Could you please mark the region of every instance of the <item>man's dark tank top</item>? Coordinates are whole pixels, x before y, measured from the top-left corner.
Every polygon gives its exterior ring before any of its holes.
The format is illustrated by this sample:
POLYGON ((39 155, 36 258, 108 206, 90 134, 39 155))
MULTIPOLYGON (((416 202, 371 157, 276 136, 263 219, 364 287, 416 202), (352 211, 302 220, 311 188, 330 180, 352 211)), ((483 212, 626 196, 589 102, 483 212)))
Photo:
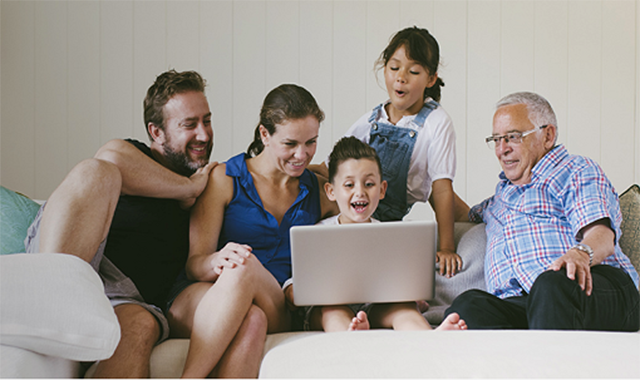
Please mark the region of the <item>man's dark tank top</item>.
MULTIPOLYGON (((167 295, 180 271, 185 267, 189 246, 189 211, 180 208, 177 200, 122 195, 119 200, 107 239, 105 254, 121 271, 133 281, 146 302, 164 309, 167 295)), ((148 146, 136 140, 126 140, 148 156, 154 159, 148 146)))

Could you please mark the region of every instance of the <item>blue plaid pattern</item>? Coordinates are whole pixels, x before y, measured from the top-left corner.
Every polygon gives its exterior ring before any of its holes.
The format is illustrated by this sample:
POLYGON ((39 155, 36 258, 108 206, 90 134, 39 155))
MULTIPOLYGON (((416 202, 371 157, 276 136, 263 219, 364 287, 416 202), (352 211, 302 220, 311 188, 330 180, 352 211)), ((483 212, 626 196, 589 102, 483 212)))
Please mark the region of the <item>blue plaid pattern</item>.
POLYGON ((529 292, 536 278, 576 243, 580 240, 579 231, 591 223, 603 218, 609 218, 616 237, 615 253, 601 263, 624 269, 638 287, 639 277, 629 260, 622 252, 618 244, 621 233, 620 226, 622 220, 618 197, 613 187, 598 164, 589 158, 569 154, 564 146, 559 145, 543 157, 532 170, 532 181, 527 185, 514 185, 501 172, 495 195, 470 209, 469 217, 474 222, 486 222, 487 242, 485 264, 485 279, 488 291, 501 298, 524 295, 529 292))

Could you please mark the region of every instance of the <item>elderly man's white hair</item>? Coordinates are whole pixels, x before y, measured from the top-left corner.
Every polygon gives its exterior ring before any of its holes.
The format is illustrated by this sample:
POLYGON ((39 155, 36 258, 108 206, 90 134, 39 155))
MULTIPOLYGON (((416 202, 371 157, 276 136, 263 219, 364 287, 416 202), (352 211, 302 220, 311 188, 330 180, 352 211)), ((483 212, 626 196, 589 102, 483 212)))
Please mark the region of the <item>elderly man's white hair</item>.
POLYGON ((543 125, 547 125, 551 124, 557 127, 557 121, 556 116, 549 102, 543 97, 535 93, 529 92, 517 92, 506 96, 497 102, 496 109, 506 106, 519 104, 523 104, 527 106, 528 114, 528 118, 535 127, 539 127, 543 125))

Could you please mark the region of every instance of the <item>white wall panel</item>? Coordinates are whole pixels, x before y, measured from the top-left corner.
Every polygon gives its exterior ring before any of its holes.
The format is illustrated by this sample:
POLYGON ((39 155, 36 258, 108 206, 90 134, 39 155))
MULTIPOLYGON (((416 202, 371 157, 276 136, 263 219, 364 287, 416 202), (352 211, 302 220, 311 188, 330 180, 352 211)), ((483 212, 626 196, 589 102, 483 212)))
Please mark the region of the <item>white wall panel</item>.
MULTIPOLYGON (((67 34, 68 55, 67 66, 65 70, 68 83, 67 100, 67 122, 68 170, 84 159, 91 158, 102 144, 100 140, 100 124, 97 115, 100 115, 100 4, 96 2, 70 2, 67 4, 68 14, 67 34)), ((48 196, 45 192, 44 197, 48 196)))
POLYGON ((199 41, 200 37, 199 22, 200 3, 197 1, 168 1, 166 17, 167 21, 167 32, 166 36, 167 46, 167 62, 170 67, 180 71, 199 69, 199 41))
POLYGON ((635 40, 634 36, 635 26, 635 10, 634 1, 610 1, 602 3, 602 89, 600 96, 602 106, 601 121, 595 124, 600 128, 600 164, 619 193, 632 184, 634 165, 633 159, 635 144, 633 139, 635 114, 634 110, 636 85, 638 78, 633 74, 635 69, 635 40), (618 38, 618 36, 629 36, 629 38, 618 38))
POLYGON ((636 141, 634 153, 635 157, 633 161, 635 166, 635 174, 633 182, 640 185, 640 2, 636 0, 635 6, 636 8, 636 44, 635 49, 636 53, 635 58, 635 81, 636 85, 635 98, 636 99, 634 116, 635 118, 635 141, 636 141))
POLYGON ((467 143, 467 127, 466 123, 467 113, 467 8, 466 2, 458 1, 436 1, 435 6, 435 24, 431 31, 438 42, 440 47, 440 53, 441 65, 438 71, 445 84, 442 90, 440 102, 452 119, 456 133, 457 165, 457 173, 454 182, 454 188, 462 198, 466 198, 467 191, 466 187, 467 143))
POLYGON ((547 99, 551 104, 556 114, 558 124, 558 143, 565 143, 567 138, 567 120, 568 106, 567 102, 568 84, 567 76, 568 72, 568 27, 567 23, 568 11, 568 1, 537 1, 535 6, 534 84, 535 91, 547 99))
POLYGON ((0 123, 1 143, 0 155, 1 159, 0 176, 0 184, 8 188, 25 193, 30 196, 35 196, 35 114, 34 110, 35 102, 35 13, 36 3, 30 2, 12 2, 0 2, 2 8, 0 29, 1 53, 0 79, 1 105, 0 123))
POLYGON ((268 91, 266 87, 266 49, 265 45, 266 25, 265 19, 266 9, 266 3, 261 1, 236 1, 234 5, 233 19, 234 51, 233 58, 234 62, 233 110, 234 117, 233 132, 233 141, 234 153, 245 151, 253 138, 254 130, 258 123, 261 104, 268 91))
POLYGON ((127 1, 102 1, 100 12, 101 18, 100 22, 101 72, 100 91, 101 97, 100 128, 100 140, 104 143, 110 139, 130 137, 134 135, 134 125, 138 118, 134 119, 133 110, 133 101, 139 101, 141 95, 133 96, 133 2, 127 1))
MULTIPOLYGON (((246 148, 252 139, 261 104, 268 90, 284 82, 297 82, 311 91, 327 114, 321 133, 315 163, 326 157, 334 143, 358 117, 387 97, 382 78, 378 84, 373 71, 374 62, 393 34, 408 25, 427 27, 441 44, 441 65, 439 72, 446 82, 441 102, 453 119, 457 134, 458 169, 454 187, 470 204, 492 195, 500 168, 492 152, 485 147, 482 139, 491 132, 494 102, 511 91, 535 90, 550 100, 558 116, 560 139, 572 153, 585 154, 599 161, 619 191, 640 180, 640 67, 640 9, 638 0, 553 0, 405 1, 400 0, 336 1, 111 1, 79 2, 62 0, 33 2, 3 0, 0 4, 1 52, 1 93, 0 178, 2 185, 45 199, 70 168, 111 138, 134 137, 147 142, 142 120, 142 98, 157 75, 169 68, 199 70, 209 83, 207 93, 213 114, 216 144, 212 159, 222 161, 246 148)), ((419 218, 431 218, 428 205, 411 214, 419 218)))
POLYGON ((146 143, 150 142, 144 123, 143 108, 143 100, 148 89, 154 81, 157 75, 172 67, 167 64, 167 24, 163 21, 167 19, 167 3, 163 1, 138 1, 133 3, 133 78, 132 109, 133 127, 132 136, 137 139, 146 143))
POLYGON ((341 135, 333 134, 333 106, 332 102, 333 90, 333 54, 332 50, 333 32, 333 2, 322 1, 306 1, 300 3, 300 84, 312 93, 321 108, 325 113, 325 120, 321 125, 316 155, 313 162, 318 164, 329 154, 335 141, 341 135))
POLYGON ((506 95, 514 92, 525 91, 532 91, 534 83, 534 9, 532 1, 506 1, 501 3, 501 81, 501 95, 506 95))
POLYGON ((569 27, 568 42, 568 56, 570 69, 568 75, 569 90, 568 95, 568 106, 567 147, 571 153, 585 155, 600 161, 600 133, 602 74, 602 3, 598 1, 582 1, 580 2, 569 2, 569 8, 568 23, 569 27))
POLYGON ((208 85, 206 92, 211 109, 215 144, 211 159, 220 162, 225 161, 235 153, 233 134, 234 119, 233 104, 234 83, 233 78, 234 73, 233 46, 233 1, 216 1, 214 2, 202 2, 200 13, 200 72, 207 81, 208 85))
POLYGON ((45 197, 51 193, 67 173, 67 68, 67 2, 52 1, 54 2, 37 2, 35 10, 35 151, 36 168, 35 197, 45 197))
MULTIPOLYGON (((396 34, 400 29, 399 1, 371 1, 367 3, 366 32, 365 73, 366 71, 366 107, 367 111, 373 108, 388 98, 388 94, 386 89, 383 70, 378 71, 374 69, 374 64, 387 45, 392 36, 396 34)), ((355 118, 352 123, 356 121, 355 118)))
POLYGON ((266 83, 266 92, 284 83, 294 83, 299 84, 299 57, 300 53, 299 44, 299 31, 300 27, 299 10, 299 3, 295 1, 268 1, 266 4, 266 83))
POLYGON ((354 122, 367 111, 366 96, 366 90, 367 76, 371 75, 371 62, 367 62, 366 49, 366 2, 339 1, 334 3, 333 16, 333 108, 333 135, 335 139, 343 135, 354 122))
MULTIPOLYGON (((434 7, 434 0, 419 0, 415 1, 411 0, 401 0, 399 6, 400 6, 401 28, 412 26, 416 26, 428 29, 430 32, 433 29, 435 16, 434 7)), ((466 6, 466 2, 459 2, 465 6, 466 6)))
MULTIPOLYGON (((484 137, 492 133, 492 120, 495 103, 500 98, 501 92, 500 74, 501 70, 501 37, 500 33, 501 5, 498 1, 475 1, 469 3, 468 16, 467 112, 467 174, 467 196, 466 200, 470 205, 479 202, 494 193, 500 169, 493 151, 489 150, 484 142, 484 137)), ((457 175, 465 175, 463 172, 457 175)))

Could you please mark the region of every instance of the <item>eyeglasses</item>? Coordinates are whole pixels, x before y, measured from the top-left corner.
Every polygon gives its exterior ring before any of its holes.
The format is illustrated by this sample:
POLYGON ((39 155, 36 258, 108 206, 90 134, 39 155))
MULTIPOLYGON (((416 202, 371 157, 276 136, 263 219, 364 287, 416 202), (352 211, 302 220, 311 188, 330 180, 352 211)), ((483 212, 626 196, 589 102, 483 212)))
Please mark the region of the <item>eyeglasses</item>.
POLYGON ((531 130, 523 132, 511 132, 504 135, 489 136, 485 138, 485 143, 486 141, 488 147, 493 150, 499 145, 501 139, 504 139, 505 143, 510 144, 520 144, 523 138, 528 135, 533 133, 540 129, 546 128, 549 125, 542 125, 531 130))

